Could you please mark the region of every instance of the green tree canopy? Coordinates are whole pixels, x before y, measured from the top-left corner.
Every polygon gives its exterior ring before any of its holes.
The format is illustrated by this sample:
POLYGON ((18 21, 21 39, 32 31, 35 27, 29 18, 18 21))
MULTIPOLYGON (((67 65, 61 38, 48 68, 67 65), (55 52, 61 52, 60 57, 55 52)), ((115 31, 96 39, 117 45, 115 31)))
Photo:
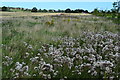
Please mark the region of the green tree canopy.
POLYGON ((65 13, 71 13, 71 8, 70 10, 69 8, 65 10, 65 13))
POLYGON ((4 6, 2 7, 2 11, 8 11, 8 8, 4 6))
POLYGON ((33 12, 37 12, 38 11, 36 7, 32 7, 34 8, 30 11, 33 12))

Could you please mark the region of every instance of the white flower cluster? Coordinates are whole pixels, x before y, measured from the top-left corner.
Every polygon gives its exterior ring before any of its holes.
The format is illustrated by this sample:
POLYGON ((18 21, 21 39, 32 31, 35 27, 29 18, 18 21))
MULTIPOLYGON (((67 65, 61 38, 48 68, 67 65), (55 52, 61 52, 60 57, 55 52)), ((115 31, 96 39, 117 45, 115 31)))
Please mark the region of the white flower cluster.
POLYGON ((16 64, 15 70, 17 70, 21 72, 26 71, 27 72, 29 68, 27 65, 25 66, 24 67, 25 63, 23 61, 20 65, 20 62, 16 62, 15 66, 16 64))
MULTIPOLYGON (((19 71, 18 72, 14 71, 17 73, 12 76, 18 75, 16 76, 20 75, 20 72, 24 72, 24 75, 35 76, 39 76, 45 79, 49 79, 57 77, 64 79, 72 77, 74 78, 75 76, 79 78, 85 78, 82 76, 89 76, 89 78, 94 78, 92 77, 101 78, 109 78, 111 79, 120 77, 119 75, 120 75, 120 52, 120 36, 117 34, 115 34, 110 32, 94 33, 90 32, 86 32, 78 38, 66 37, 62 38, 62 37, 52 40, 55 42, 52 44, 45 44, 40 47, 42 48, 36 49, 34 49, 39 51, 35 51, 34 54, 30 54, 27 52, 26 51, 25 58, 29 58, 29 65, 24 64, 19 62, 19 61, 15 63, 15 70, 19 71), (34 74, 28 75, 31 74, 26 72, 30 70, 30 69, 34 71, 34 74), (31 68, 28 70, 29 66, 31 68)), ((4 57, 3 65, 10 64, 6 66, 12 65, 8 62, 12 60, 13 59, 12 58, 4 57)))
POLYGON ((13 59, 8 56, 5 56, 4 59, 3 63, 2 61, 3 65, 8 66, 12 64, 13 63, 13 59))

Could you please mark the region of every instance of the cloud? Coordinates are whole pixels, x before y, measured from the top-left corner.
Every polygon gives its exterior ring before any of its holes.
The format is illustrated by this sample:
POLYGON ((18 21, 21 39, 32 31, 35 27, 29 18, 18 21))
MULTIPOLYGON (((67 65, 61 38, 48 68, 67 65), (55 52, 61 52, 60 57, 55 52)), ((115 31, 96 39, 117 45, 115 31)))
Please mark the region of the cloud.
POLYGON ((2 0, 2 2, 114 2, 118 0, 116 0, 2 0))

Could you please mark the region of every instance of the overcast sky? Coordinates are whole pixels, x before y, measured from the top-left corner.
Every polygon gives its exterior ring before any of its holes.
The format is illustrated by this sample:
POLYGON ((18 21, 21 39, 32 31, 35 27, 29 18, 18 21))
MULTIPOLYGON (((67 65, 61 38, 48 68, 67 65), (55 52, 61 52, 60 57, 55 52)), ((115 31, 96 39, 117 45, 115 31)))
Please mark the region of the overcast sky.
POLYGON ((118 0, 116 0, 0 0, 3 2, 114 2, 118 0))

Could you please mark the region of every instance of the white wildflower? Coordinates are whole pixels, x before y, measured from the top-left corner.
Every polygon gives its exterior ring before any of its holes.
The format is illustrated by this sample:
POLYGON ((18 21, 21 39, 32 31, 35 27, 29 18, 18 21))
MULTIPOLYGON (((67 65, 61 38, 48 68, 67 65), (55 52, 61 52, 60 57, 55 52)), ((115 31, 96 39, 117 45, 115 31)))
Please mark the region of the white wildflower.
POLYGON ((19 70, 21 69, 23 65, 18 62, 16 62, 16 68, 14 69, 19 70))

